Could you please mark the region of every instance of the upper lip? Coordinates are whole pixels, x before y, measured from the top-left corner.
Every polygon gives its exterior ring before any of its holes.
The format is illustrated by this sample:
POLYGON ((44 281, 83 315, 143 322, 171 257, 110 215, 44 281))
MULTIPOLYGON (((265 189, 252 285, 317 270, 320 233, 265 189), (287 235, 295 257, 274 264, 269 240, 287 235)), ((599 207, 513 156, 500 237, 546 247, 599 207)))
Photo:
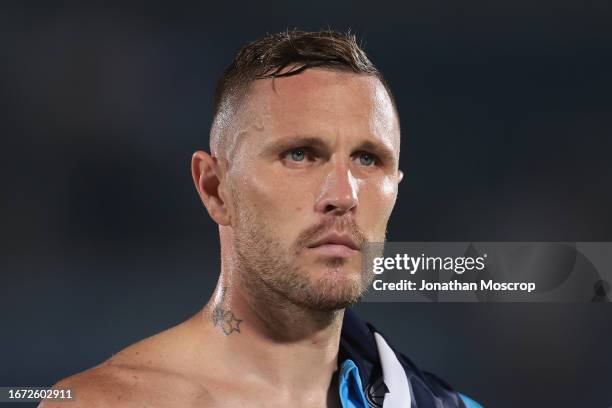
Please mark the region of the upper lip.
POLYGON ((310 245, 309 244, 309 248, 315 247, 328 244, 340 245, 344 245, 350 248, 355 250, 359 250, 359 245, 350 235, 334 232, 325 235, 310 245))

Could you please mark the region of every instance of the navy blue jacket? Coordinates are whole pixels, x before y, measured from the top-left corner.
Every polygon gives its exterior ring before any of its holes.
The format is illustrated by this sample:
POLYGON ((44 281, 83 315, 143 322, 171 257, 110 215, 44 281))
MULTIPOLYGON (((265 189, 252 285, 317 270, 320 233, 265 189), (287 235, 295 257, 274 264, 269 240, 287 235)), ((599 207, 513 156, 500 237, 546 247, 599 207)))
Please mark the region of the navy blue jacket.
MULTIPOLYGON (((365 395, 370 407, 375 408, 382 407, 387 394, 390 390, 385 383, 390 383, 389 376, 391 370, 402 371, 399 382, 404 384, 403 388, 397 386, 398 380, 394 380, 396 389, 395 394, 402 393, 402 399, 405 403, 397 404, 414 408, 468 408, 481 406, 455 391, 445 382, 431 373, 422 371, 404 355, 388 344, 380 332, 371 325, 358 318, 355 313, 347 309, 344 318, 341 335, 339 355, 339 361, 350 359, 357 365, 365 395)), ((385 402, 385 407, 394 405, 385 402)))

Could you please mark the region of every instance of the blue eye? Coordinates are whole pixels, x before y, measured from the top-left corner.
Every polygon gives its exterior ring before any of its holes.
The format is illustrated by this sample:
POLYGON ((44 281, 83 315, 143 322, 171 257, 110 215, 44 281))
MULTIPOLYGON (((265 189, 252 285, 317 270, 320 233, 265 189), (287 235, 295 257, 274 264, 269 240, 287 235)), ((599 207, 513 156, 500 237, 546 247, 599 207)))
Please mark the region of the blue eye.
POLYGON ((366 152, 362 152, 359 156, 360 164, 366 166, 370 166, 374 164, 375 162, 375 158, 373 155, 366 152))
POLYGON ((305 159, 306 155, 305 151, 302 149, 295 149, 290 152, 291 158, 292 160, 297 161, 302 161, 305 159))

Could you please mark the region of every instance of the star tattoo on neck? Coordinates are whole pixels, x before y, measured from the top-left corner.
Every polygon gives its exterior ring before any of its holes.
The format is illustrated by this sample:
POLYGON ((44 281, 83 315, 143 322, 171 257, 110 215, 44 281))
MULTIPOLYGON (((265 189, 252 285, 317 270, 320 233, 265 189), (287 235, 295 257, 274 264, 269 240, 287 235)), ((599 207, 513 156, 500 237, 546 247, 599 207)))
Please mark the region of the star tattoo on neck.
POLYGON ((240 333, 240 324, 242 321, 242 319, 238 319, 230 310, 226 310, 219 306, 214 309, 212 316, 213 325, 220 328, 225 335, 227 336, 235 332, 240 333))

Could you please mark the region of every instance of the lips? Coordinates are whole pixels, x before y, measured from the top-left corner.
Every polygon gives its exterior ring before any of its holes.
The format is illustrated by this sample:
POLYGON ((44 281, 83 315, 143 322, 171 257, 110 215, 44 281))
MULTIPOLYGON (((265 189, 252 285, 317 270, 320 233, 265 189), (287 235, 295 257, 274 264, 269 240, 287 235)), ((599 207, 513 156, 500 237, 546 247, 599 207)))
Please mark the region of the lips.
POLYGON ((307 247, 309 248, 328 247, 338 246, 339 247, 344 246, 351 250, 358 251, 360 250, 360 246, 350 235, 333 232, 326 235, 316 241, 307 247))

